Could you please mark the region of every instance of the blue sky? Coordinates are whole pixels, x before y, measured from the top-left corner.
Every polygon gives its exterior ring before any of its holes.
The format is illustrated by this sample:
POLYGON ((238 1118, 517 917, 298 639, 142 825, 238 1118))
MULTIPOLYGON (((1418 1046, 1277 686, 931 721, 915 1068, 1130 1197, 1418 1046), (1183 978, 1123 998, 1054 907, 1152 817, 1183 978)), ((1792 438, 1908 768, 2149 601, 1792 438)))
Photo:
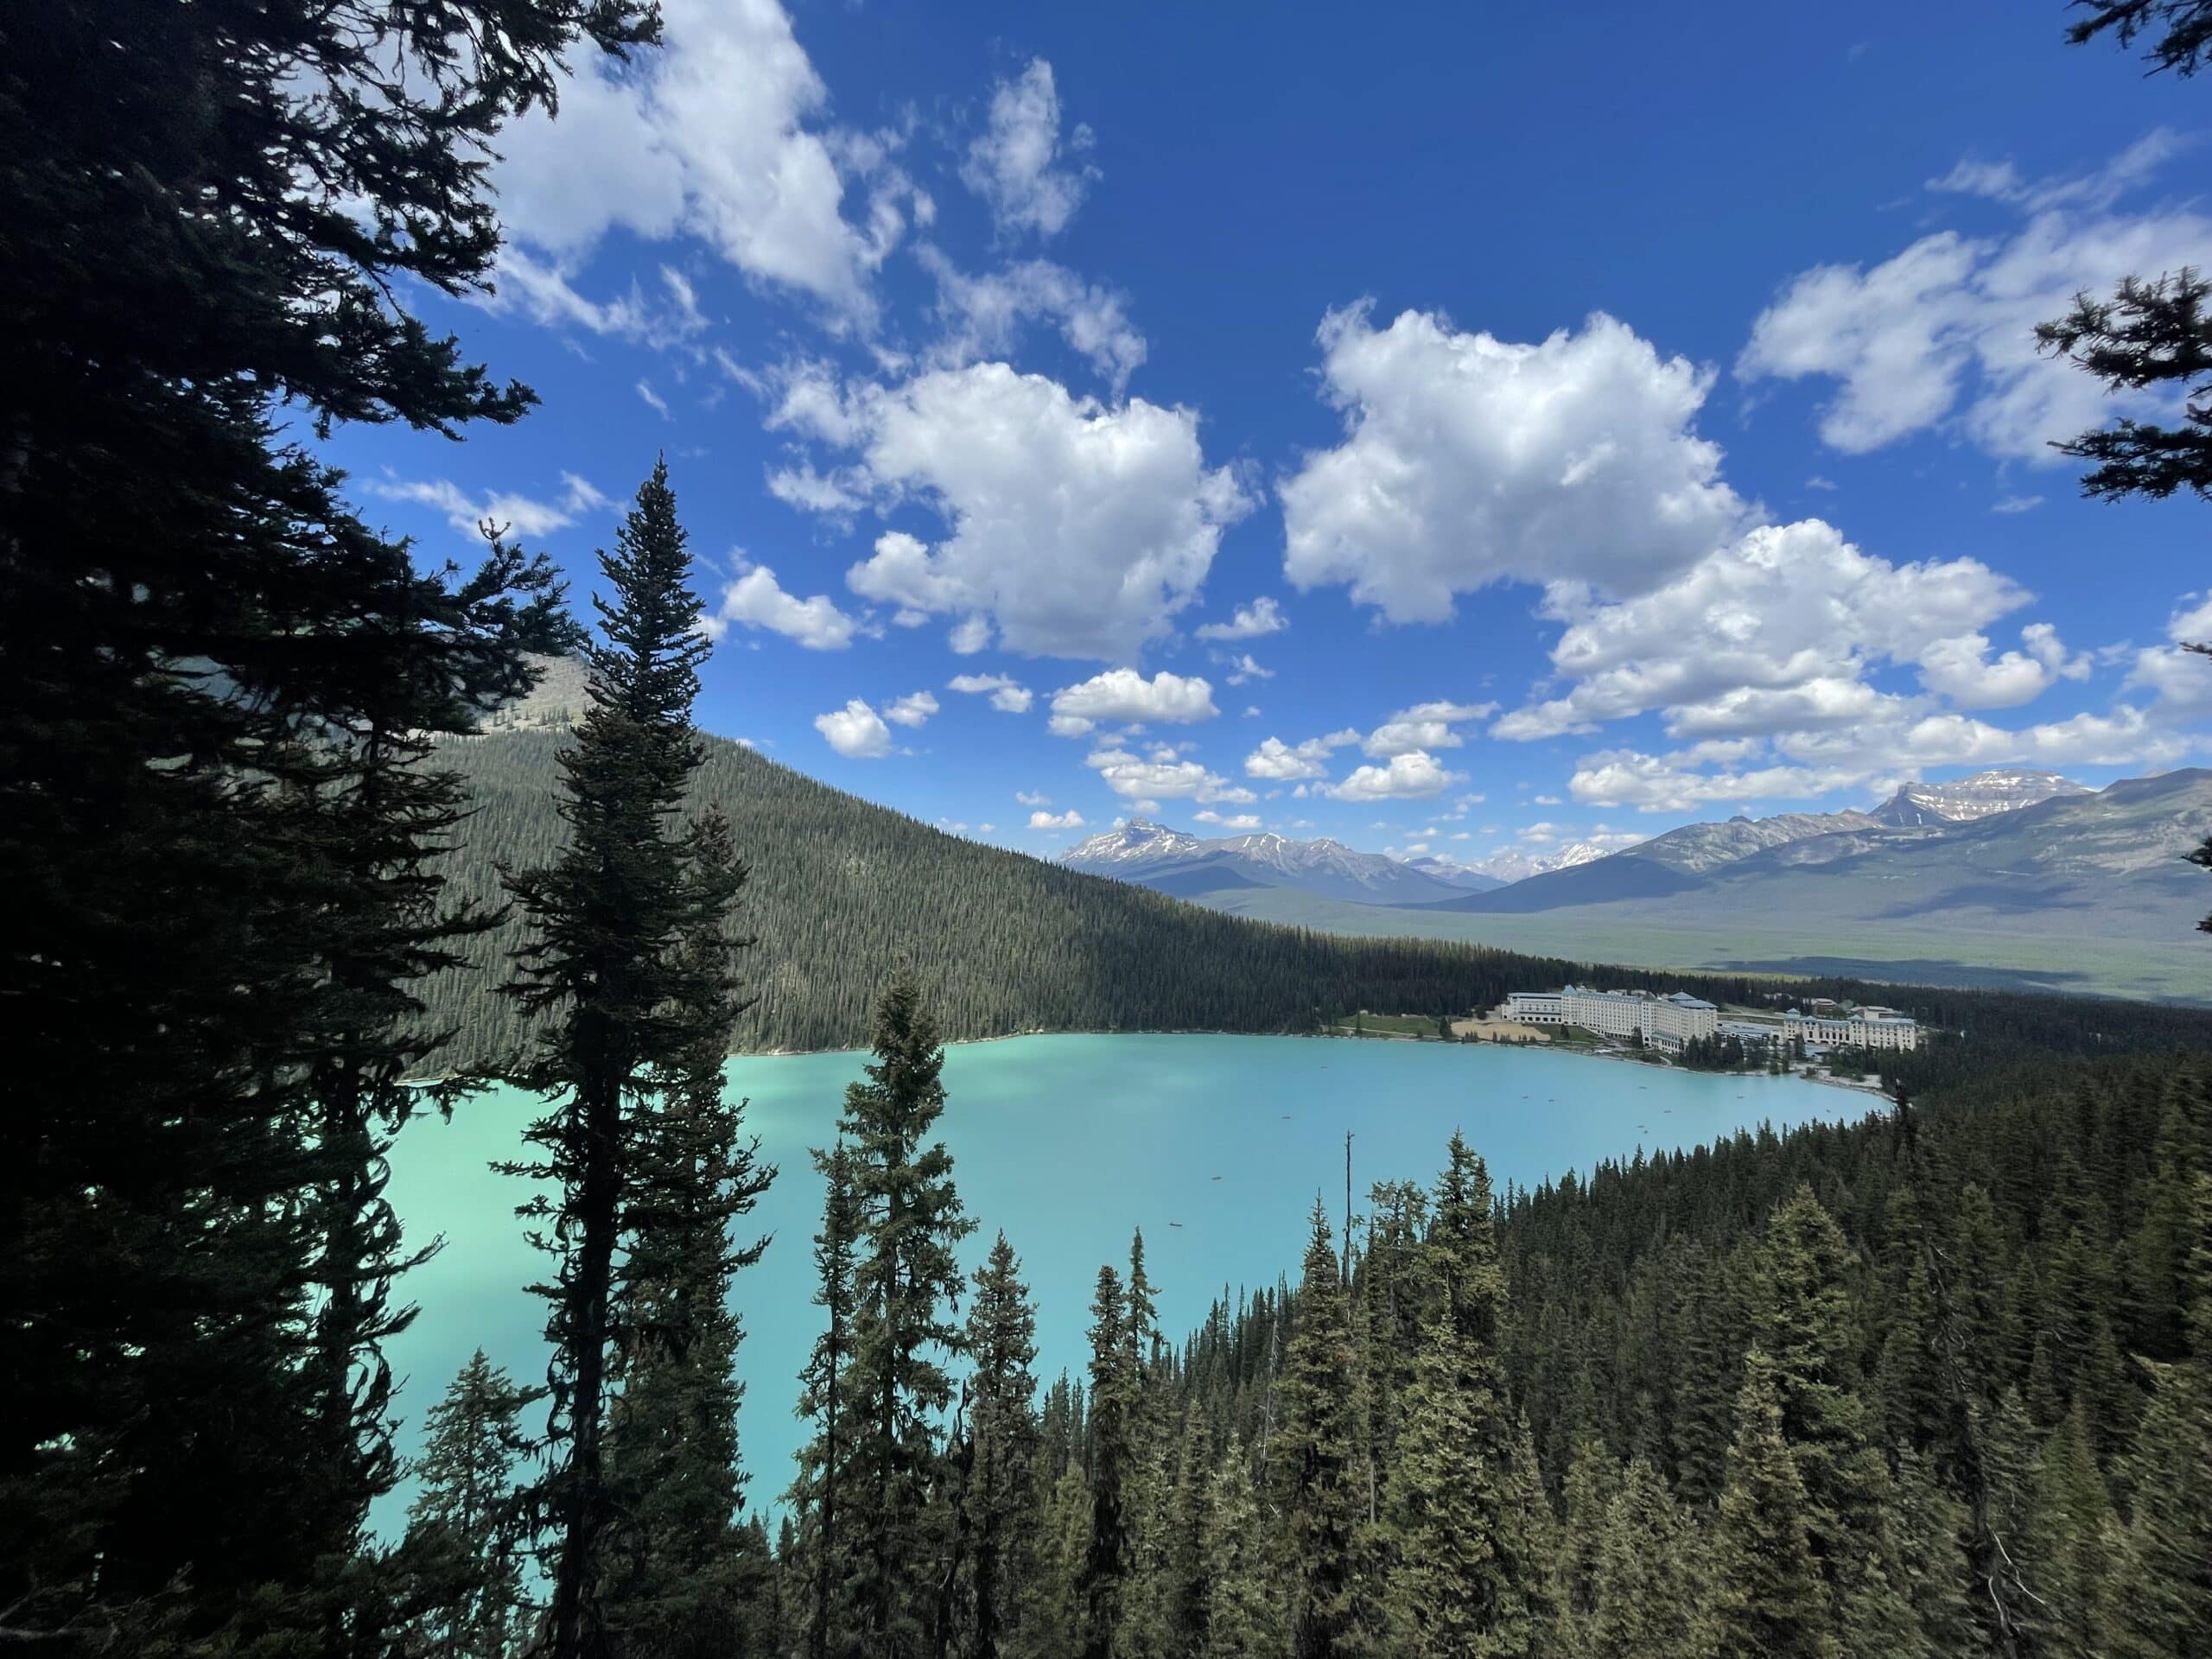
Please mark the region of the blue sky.
POLYGON ((668 0, 666 48, 624 70, 579 63, 557 119, 514 128, 495 173, 510 244, 495 299, 421 304, 544 403, 521 425, 454 442, 403 431, 348 430, 332 444, 372 517, 443 555, 488 511, 588 582, 620 505, 666 451, 718 636, 699 719, 808 772, 931 822, 1046 855, 1135 811, 1207 833, 1261 827, 1460 859, 1631 840, 1694 818, 1873 802, 1903 779, 2030 763, 2095 782, 2202 760, 2212 670, 2173 643, 2212 633, 2197 555, 2212 518, 2201 503, 2091 505, 2047 445, 2109 412, 2086 376, 2034 357, 2031 324, 2124 273, 2212 261, 2202 86, 2152 78, 2113 48, 2067 48, 2063 6, 1649 7, 1344 9, 1252 5, 1103 9, 668 0))

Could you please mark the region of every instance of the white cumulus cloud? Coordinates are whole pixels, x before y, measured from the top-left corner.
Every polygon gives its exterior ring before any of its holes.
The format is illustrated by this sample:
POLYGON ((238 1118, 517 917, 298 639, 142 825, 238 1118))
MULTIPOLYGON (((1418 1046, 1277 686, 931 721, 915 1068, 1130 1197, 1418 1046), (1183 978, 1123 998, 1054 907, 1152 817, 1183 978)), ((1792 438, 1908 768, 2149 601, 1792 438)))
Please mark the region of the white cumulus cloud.
POLYGON ((912 188, 888 162, 885 146, 820 127, 829 95, 777 0, 664 0, 664 45, 621 65, 596 54, 582 54, 560 88, 558 120, 541 108, 505 131, 493 175, 505 229, 526 251, 521 297, 547 320, 591 323, 588 302, 575 299, 569 279, 609 232, 626 232, 650 241, 689 233, 748 276, 814 296, 846 315, 868 311, 870 276, 901 237, 916 204, 912 188), (864 176, 870 188, 862 224, 845 217, 847 172, 864 176))
POLYGON ((861 623, 843 612, 828 596, 818 594, 802 600, 784 590, 770 566, 753 565, 727 586, 712 622, 718 627, 734 622, 750 628, 778 633, 808 649, 824 651, 847 648, 861 623))
POLYGON ((510 492, 492 492, 474 496, 448 480, 408 480, 391 478, 363 480, 364 492, 386 499, 412 503, 438 510, 455 530, 473 541, 480 539, 481 526, 489 524, 504 533, 527 539, 541 537, 574 524, 583 513, 613 507, 613 500, 580 474, 563 472, 562 493, 550 500, 510 492))
POLYGON ((1550 655, 1565 693, 1505 715, 1492 728, 1501 738, 1546 739, 1654 710, 1664 710, 1671 734, 1694 739, 1861 722, 1895 698, 1867 683, 1866 673, 1880 662, 1917 667, 1927 689, 1986 707, 2036 695, 2066 665, 2054 635, 2036 634, 2037 645, 1990 662, 1985 628, 2031 599, 2014 582, 1971 557, 1897 565, 1857 549, 1828 523, 1813 519, 1752 531, 1651 592, 1615 603, 1600 602, 1579 586, 1560 583, 1547 590, 1545 612, 1568 625, 1550 655))
POLYGON ((1641 592, 1692 563, 1737 530, 1747 509, 1719 475, 1720 449, 1692 429, 1711 377, 1682 358, 1666 359, 1624 324, 1603 315, 1532 346, 1459 331, 1437 315, 1409 310, 1378 331, 1363 305, 1331 314, 1320 329, 1325 395, 1343 413, 1346 434, 1341 444, 1312 455, 1281 489, 1287 534, 1285 572, 1302 590, 1338 582, 1392 621, 1440 621, 1452 615, 1454 597, 1503 580, 1580 581, 1611 592, 1641 592))
POLYGON ((1364 753, 1375 758, 1388 758, 1417 750, 1462 747, 1464 739, 1454 728, 1457 725, 1485 718, 1497 711, 1496 702, 1465 703, 1434 700, 1398 712, 1367 736, 1363 746, 1364 753))
POLYGON ((860 450, 860 461, 836 474, 842 488, 885 506, 912 501, 934 512, 950 532, 933 544, 906 531, 887 531, 847 577, 853 591, 910 613, 956 617, 955 649, 981 651, 995 637, 1007 649, 1031 655, 1130 661, 1198 597, 1224 531, 1251 508, 1230 470, 1205 467, 1194 412, 1134 399, 1110 405, 1074 396, 1055 380, 989 362, 925 372, 895 386, 864 385, 846 392, 810 372, 789 378, 770 423, 860 450))
POLYGON ((843 709, 815 716, 813 723, 836 753, 853 759, 880 758, 890 753, 892 746, 890 731, 883 718, 864 700, 850 699, 843 709))
POLYGON ((1261 637, 1285 630, 1289 625, 1276 600, 1268 596, 1261 596, 1249 605, 1236 608, 1230 622, 1203 625, 1195 631, 1197 637, 1205 640, 1230 641, 1261 637))
POLYGON ((1325 777, 1329 770, 1329 757, 1333 750, 1360 741, 1358 732, 1348 728, 1293 746, 1270 735, 1244 759, 1243 768, 1248 776, 1274 781, 1294 781, 1325 777))
POLYGON ((1003 713, 1020 714, 1027 712, 1033 702, 1033 692, 1007 676, 997 674, 983 675, 963 674, 948 682, 948 689, 963 695, 988 695, 993 709, 1003 713))
POLYGON ((2212 265, 2212 220, 2191 206, 2120 208, 2119 198, 2142 184, 2178 143, 2163 132, 2139 144, 2103 171, 2083 178, 2029 182, 2009 164, 1965 163, 1932 188, 1987 197, 2018 208, 2023 220, 2004 234, 1978 237, 1937 230, 1875 264, 1824 264, 1793 277, 1757 321, 1736 369, 1743 378, 1818 379, 1834 389, 1819 417, 1821 439, 1841 452, 1868 452, 1932 427, 1953 425, 1989 454, 2045 465, 2067 464, 2050 445, 2121 414, 2155 411, 2164 401, 2158 393, 2111 395, 2073 363, 2038 353, 2034 327, 2065 314, 2077 292, 2109 292, 2123 276, 2212 265))
POLYGON ((1033 830, 1065 830, 1084 826, 1085 821, 1078 811, 1071 808, 1056 815, 1044 810, 1033 811, 1029 819, 1029 827, 1033 830))
POLYGON ((1210 683, 1202 677, 1185 677, 1162 670, 1148 679, 1133 669, 1114 669, 1057 691, 1052 696, 1051 729, 1054 734, 1072 737, 1087 734, 1101 721, 1116 720, 1139 723, 1193 723, 1217 716, 1210 683))
POLYGON ((962 181, 988 205, 1001 234, 1033 232, 1046 238, 1064 230, 1080 206, 1096 170, 1082 159, 1092 145, 1089 129, 1079 124, 1063 143, 1059 97, 1052 65, 1041 59, 1032 60, 1017 77, 995 86, 986 129, 972 143, 961 168, 962 181))
POLYGON ((1437 795, 1453 784, 1465 781, 1465 774, 1446 770, 1434 757, 1419 749, 1392 756, 1386 764, 1360 766, 1339 784, 1321 786, 1319 792, 1344 801, 1365 801, 1427 798, 1437 795))
POLYGON ((932 715, 939 711, 938 701, 930 691, 924 690, 905 695, 888 702, 882 711, 885 720, 910 728, 920 728, 932 715))
POLYGON ((1253 792, 1212 772, 1200 763, 1180 756, 1172 747, 1156 746, 1142 757, 1118 746, 1095 750, 1085 761, 1116 793, 1131 801, 1138 810, 1155 810, 1160 799, 1194 799, 1202 803, 1249 804, 1256 798, 1253 792))
POLYGON ((928 353, 933 364, 957 367, 979 359, 1010 357, 1028 323, 1048 323, 1118 394, 1147 355, 1147 342, 1128 317, 1126 296, 1086 281, 1064 267, 1046 260, 1022 261, 1001 270, 975 275, 963 273, 934 246, 922 248, 919 257, 938 283, 938 315, 945 332, 928 353))

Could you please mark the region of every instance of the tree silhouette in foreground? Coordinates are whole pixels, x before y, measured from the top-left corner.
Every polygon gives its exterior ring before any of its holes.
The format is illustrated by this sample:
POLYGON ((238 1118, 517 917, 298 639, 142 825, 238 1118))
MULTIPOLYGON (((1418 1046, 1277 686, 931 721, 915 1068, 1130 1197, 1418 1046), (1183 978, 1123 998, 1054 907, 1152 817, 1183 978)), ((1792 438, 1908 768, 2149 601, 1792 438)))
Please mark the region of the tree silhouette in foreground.
MULTIPOLYGON (((555 1281, 537 1287, 550 1301, 550 1465, 536 1495, 552 1545, 548 1649, 559 1659, 605 1651, 606 1535, 617 1513, 607 1460, 611 1368, 648 1358, 636 1344, 655 1314, 620 1292, 686 1294, 675 1285, 625 1284, 620 1257, 646 1223, 665 1230, 688 1205, 686 1243, 662 1240, 678 1253, 719 1252, 726 1248, 709 1224, 751 1181, 750 1164, 704 1096, 719 1092, 719 1065, 704 1078, 701 1051, 732 1017, 722 949, 712 944, 735 892, 734 867, 702 864, 698 837, 676 821, 686 785, 701 757, 690 713, 708 644, 700 631, 687 547, 664 461, 643 486, 601 567, 610 594, 595 601, 603 638, 588 649, 591 704, 563 762, 563 811, 574 836, 558 863, 509 878, 531 929, 511 990, 547 1028, 518 1078, 549 1103, 525 1137, 539 1155, 505 1167, 555 1189, 523 1205, 520 1213, 547 1224, 532 1236, 558 1261, 555 1281), (672 1174, 709 1185, 679 1195, 668 1185, 672 1174)), ((719 1257, 703 1264, 710 1276, 729 1265, 719 1257)), ((643 1274, 672 1265, 640 1259, 643 1274)))

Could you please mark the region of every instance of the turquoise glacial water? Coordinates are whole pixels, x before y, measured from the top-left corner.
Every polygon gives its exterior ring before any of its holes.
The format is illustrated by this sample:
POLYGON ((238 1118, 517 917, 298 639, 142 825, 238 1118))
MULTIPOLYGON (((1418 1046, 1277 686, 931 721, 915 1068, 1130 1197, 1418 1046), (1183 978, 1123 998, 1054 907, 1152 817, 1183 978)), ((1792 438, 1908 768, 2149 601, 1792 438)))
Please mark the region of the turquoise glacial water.
MULTIPOLYGON (((967 1211, 982 1224, 965 1251, 975 1266, 1001 1229, 1020 1255, 1039 1309, 1040 1377, 1082 1367, 1090 1298, 1101 1262, 1125 1263, 1133 1228, 1142 1228, 1164 1329, 1175 1338, 1201 1322, 1212 1298, 1296 1271, 1314 1194, 1324 1195, 1335 1224, 1343 1203, 1344 1135, 1351 1131, 1357 1193, 1378 1179, 1432 1179, 1456 1127, 1488 1160, 1494 1181, 1529 1185, 1612 1158, 1694 1146, 1766 1122, 1776 1128, 1864 1115, 1864 1098, 1796 1078, 1717 1077, 1522 1048, 1274 1037, 1069 1034, 960 1046, 948 1051, 942 1131, 967 1211)), ((515 1155, 533 1101, 502 1090, 405 1128, 394 1152, 391 1193, 414 1243, 442 1233, 445 1248, 404 1282, 422 1316, 391 1344, 404 1451, 414 1450, 424 1411, 479 1344, 521 1380, 543 1378, 543 1305, 522 1291, 550 1264, 527 1247, 513 1211, 524 1184, 490 1173, 489 1161, 515 1155)), ((803 1428, 792 1414, 798 1371, 816 1331, 810 1249, 823 1194, 806 1149, 830 1143, 843 1091, 863 1057, 836 1053, 734 1060, 728 1073, 765 1157, 782 1172, 753 1221, 772 1242, 736 1291, 747 1332, 741 1358, 747 1389, 740 1421, 752 1504, 772 1504, 786 1485, 803 1428)), ((378 1516, 389 1527, 404 1509, 403 1491, 378 1516)))

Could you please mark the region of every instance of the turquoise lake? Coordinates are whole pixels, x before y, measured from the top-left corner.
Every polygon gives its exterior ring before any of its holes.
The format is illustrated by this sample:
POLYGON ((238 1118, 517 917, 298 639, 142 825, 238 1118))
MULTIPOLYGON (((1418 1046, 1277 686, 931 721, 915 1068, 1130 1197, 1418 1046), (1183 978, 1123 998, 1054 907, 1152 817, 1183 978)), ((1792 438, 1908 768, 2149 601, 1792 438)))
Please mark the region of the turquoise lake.
MULTIPOLYGON (((1297 1268, 1316 1192, 1337 1220, 1343 1206, 1344 1135, 1352 1132, 1356 1192, 1381 1179, 1433 1179, 1455 1127, 1487 1159, 1495 1183, 1529 1185, 1609 1159, 1706 1143, 1743 1128, 1863 1116, 1871 1101, 1797 1077, 1718 1077, 1520 1048, 1369 1040, 1193 1035, 1050 1035, 953 1046, 946 1057, 947 1108, 939 1125, 968 1213, 982 1224, 966 1248, 973 1267, 1001 1229, 1020 1257, 1039 1310, 1039 1377, 1082 1368, 1089 1303, 1100 1263, 1125 1264, 1133 1229, 1142 1228, 1164 1330, 1179 1340, 1223 1292, 1268 1285, 1297 1268)), ((425 1410, 479 1344, 522 1381, 543 1379, 542 1305, 521 1287, 550 1270, 512 1214, 524 1185, 489 1173, 489 1161, 514 1155, 534 1102, 503 1090, 407 1127, 394 1150, 391 1194, 415 1243, 442 1233, 446 1247, 404 1283, 422 1316, 387 1349, 400 1386, 401 1449, 412 1453, 425 1410)), ((740 1422, 751 1504, 772 1504, 785 1486, 804 1427, 792 1415, 798 1372, 816 1332, 810 1250, 823 1192, 807 1150, 830 1143, 845 1084, 859 1075, 861 1055, 836 1053, 734 1060, 728 1073, 765 1157, 782 1172, 753 1220, 772 1240, 761 1263, 739 1276, 747 1393, 740 1422)), ((378 1516, 389 1528, 404 1510, 402 1492, 378 1516)))

